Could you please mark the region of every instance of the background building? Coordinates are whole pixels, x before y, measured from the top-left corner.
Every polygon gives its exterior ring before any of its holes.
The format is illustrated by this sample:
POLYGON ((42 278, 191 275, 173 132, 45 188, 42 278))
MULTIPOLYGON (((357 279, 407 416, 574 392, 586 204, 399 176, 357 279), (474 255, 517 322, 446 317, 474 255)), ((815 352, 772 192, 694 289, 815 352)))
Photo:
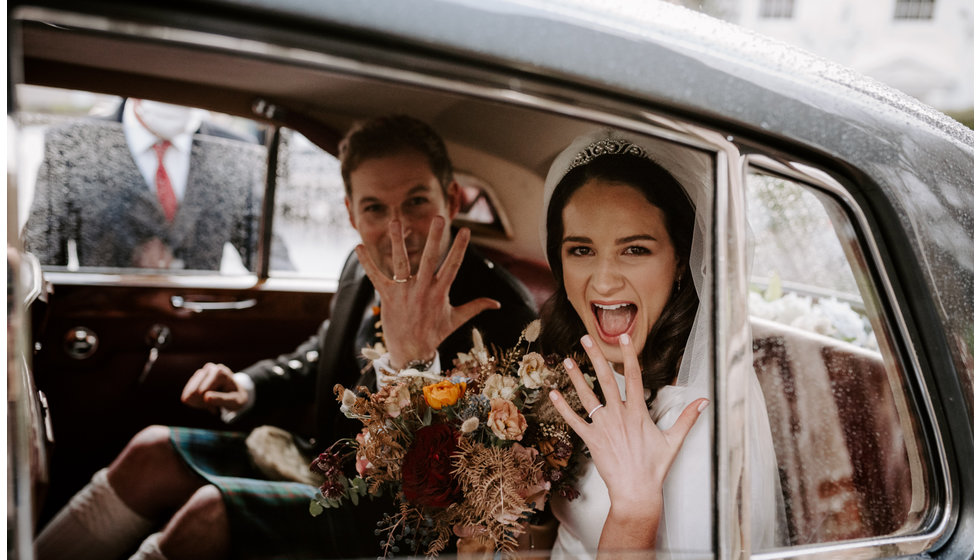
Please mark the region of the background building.
POLYGON ((685 0, 679 3, 804 49, 844 65, 898 89, 965 122, 972 127, 974 98, 974 0, 685 0))

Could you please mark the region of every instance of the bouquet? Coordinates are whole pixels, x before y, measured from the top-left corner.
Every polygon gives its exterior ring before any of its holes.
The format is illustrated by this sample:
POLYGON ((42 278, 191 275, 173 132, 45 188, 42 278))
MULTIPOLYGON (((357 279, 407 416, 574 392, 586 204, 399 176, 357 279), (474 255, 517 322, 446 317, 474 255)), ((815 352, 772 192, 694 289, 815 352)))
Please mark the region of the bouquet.
MULTIPOLYGON (((512 552, 525 527, 545 505, 550 494, 572 499, 578 496, 572 484, 582 444, 546 397, 552 388, 561 391, 572 406, 582 408, 559 361, 529 350, 540 333, 540 321, 534 321, 524 330, 515 347, 505 351, 485 347, 480 333, 474 329, 472 350, 455 358, 452 368, 440 375, 411 369, 400 372, 393 381, 374 393, 362 386, 355 392, 339 385, 335 388, 343 413, 364 423, 356 438, 336 441, 313 462, 310 469, 323 475, 324 481, 309 508, 314 516, 348 501, 356 506, 360 500, 390 494, 396 508, 378 523, 384 557, 403 552, 436 556, 456 537, 468 537, 496 551, 512 552), (348 477, 343 466, 353 460, 356 476, 348 477)), ((364 350, 367 358, 376 359, 382 348, 364 350)))

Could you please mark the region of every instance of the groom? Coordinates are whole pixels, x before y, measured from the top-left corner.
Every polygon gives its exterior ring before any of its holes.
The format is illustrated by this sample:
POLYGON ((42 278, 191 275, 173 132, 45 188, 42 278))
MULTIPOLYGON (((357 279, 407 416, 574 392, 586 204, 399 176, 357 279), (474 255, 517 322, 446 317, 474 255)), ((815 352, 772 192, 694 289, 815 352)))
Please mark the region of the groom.
MULTIPOLYGON (((341 143, 340 157, 350 221, 363 240, 343 269, 330 320, 294 353, 262 361, 237 374, 221 364, 208 364, 192 376, 181 397, 187 405, 211 409, 233 423, 267 411, 289 412, 299 417, 315 394, 315 423, 304 436, 314 436, 306 461, 337 439, 356 435, 360 425, 343 417, 333 392, 335 384, 374 386, 374 370, 357 365, 361 326, 374 327, 380 321, 388 362, 394 367, 448 367, 457 353, 470 350, 472 329, 477 327, 488 341, 504 348, 516 342, 523 327, 535 317, 533 303, 526 290, 509 274, 466 247, 470 233, 463 228, 454 236, 448 225, 459 209, 459 192, 443 142, 427 125, 406 116, 377 118, 353 129, 341 143), (380 317, 375 315, 375 301, 380 300, 380 317)), ((142 541, 134 558, 304 558, 377 556, 378 547, 374 529, 382 514, 377 501, 312 517, 307 509, 318 488, 299 482, 270 481, 254 467, 241 434, 151 426, 135 436, 109 468, 99 472, 44 529, 37 539, 38 558, 120 558, 142 541), (149 535, 163 522, 163 530, 149 535)))

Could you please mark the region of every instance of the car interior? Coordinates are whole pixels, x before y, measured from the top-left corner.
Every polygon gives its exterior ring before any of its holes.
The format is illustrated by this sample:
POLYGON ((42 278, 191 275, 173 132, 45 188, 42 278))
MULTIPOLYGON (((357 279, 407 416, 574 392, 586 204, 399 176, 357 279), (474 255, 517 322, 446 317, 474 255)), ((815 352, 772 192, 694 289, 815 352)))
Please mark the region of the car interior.
MULTIPOLYGON (((867 233, 852 218, 847 189, 807 165, 788 165, 781 151, 773 146, 765 157, 715 149, 708 139, 725 135, 656 107, 636 107, 613 96, 567 91, 544 81, 523 87, 526 75, 460 64, 425 52, 390 52, 383 46, 335 37, 303 37, 304 44, 290 44, 38 10, 20 14, 14 117, 25 147, 32 126, 41 131, 70 117, 35 111, 32 104, 47 92, 82 92, 118 102, 127 98, 149 99, 202 109, 249 126, 268 170, 254 264, 220 271, 97 268, 40 263, 27 252, 8 257, 8 267, 34 289, 23 297, 30 331, 27 389, 35 394, 33 481, 38 499, 32 522, 41 527, 95 472, 113 459, 132 435, 151 423, 222 429, 220 418, 180 405, 179 394, 190 374, 207 361, 238 368, 291 350, 314 333, 329 311, 342 259, 325 264, 317 251, 333 250, 344 257, 355 241, 319 234, 303 247, 288 247, 294 270, 277 268, 268 248, 277 234, 289 241, 303 237, 276 227, 328 219, 346 229, 342 193, 324 194, 310 183, 340 184, 330 161, 344 132, 358 120, 385 113, 404 113, 423 119, 443 136, 467 196, 458 224, 473 229, 473 244, 524 282, 540 306, 555 288, 539 239, 544 178, 554 157, 575 137, 603 126, 631 128, 709 155, 724 179, 729 165, 742 165, 759 208, 772 208, 772 199, 804 201, 823 215, 791 214, 788 227, 822 223, 848 280, 826 280, 823 293, 802 285, 809 268, 793 276, 789 266, 765 260, 799 252, 799 247, 766 247, 766 220, 751 224, 757 239, 752 287, 759 303, 751 310, 752 364, 765 394, 786 502, 788 548, 916 533, 927 523, 938 493, 917 404, 912 397, 886 299, 874 290, 880 283, 867 233), (828 318, 811 324, 782 318, 794 304, 816 310, 816 301, 844 306, 857 323, 858 334, 833 337, 828 318), (325 159, 291 160, 305 150, 325 159)), ((31 193, 21 165, 17 196, 31 193)), ((811 235, 780 230, 776 240, 811 235)), ((42 131, 32 141, 36 168, 42 131)), ((29 210, 30 200, 18 200, 13 209, 29 210)))

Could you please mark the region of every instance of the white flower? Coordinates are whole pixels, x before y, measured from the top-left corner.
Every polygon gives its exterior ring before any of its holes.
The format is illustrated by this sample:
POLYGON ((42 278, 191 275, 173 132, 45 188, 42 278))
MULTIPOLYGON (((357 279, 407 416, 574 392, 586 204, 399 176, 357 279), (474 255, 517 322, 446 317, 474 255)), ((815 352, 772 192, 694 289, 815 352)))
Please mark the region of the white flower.
POLYGON ((482 393, 485 396, 490 399, 501 399, 509 401, 513 398, 517 391, 518 387, 518 383, 517 379, 509 376, 503 376, 499 374, 493 374, 486 379, 482 393))
POLYGON ((535 389, 539 388, 545 384, 552 373, 546 366, 544 358, 539 353, 531 352, 524 356, 518 370, 518 373, 524 385, 530 389, 535 389))
POLYGON ((466 434, 472 432, 478 428, 479 424, 479 419, 475 416, 469 418, 461 424, 460 429, 461 433, 466 434))
POLYGON ((538 318, 529 324, 526 328, 523 334, 524 339, 528 342, 535 342, 540 335, 541 329, 541 322, 538 318))
POLYGON ((385 346, 379 342, 374 344, 374 346, 368 346, 361 349, 361 353, 367 360, 374 361, 380 359, 387 351, 385 346))
POLYGON ((347 414, 352 406, 356 403, 357 399, 356 395, 349 389, 345 389, 343 394, 340 408, 342 413, 347 414))
POLYGON ((816 306, 827 318, 834 327, 841 338, 862 345, 867 335, 862 317, 848 304, 833 297, 827 299, 821 299, 816 306))
POLYGON ((800 316, 793 319, 790 326, 803 330, 820 334, 826 336, 834 336, 834 328, 829 318, 823 314, 817 313, 812 314, 800 316))
POLYGON ((407 384, 400 383, 396 385, 386 387, 381 391, 387 391, 386 397, 384 402, 384 406, 387 414, 393 418, 397 418, 403 409, 411 403, 411 396, 407 384))
POLYGON ((489 363, 489 356, 483 341, 482 336, 478 330, 474 327, 473 332, 473 347, 470 353, 480 364, 485 364, 489 363))

